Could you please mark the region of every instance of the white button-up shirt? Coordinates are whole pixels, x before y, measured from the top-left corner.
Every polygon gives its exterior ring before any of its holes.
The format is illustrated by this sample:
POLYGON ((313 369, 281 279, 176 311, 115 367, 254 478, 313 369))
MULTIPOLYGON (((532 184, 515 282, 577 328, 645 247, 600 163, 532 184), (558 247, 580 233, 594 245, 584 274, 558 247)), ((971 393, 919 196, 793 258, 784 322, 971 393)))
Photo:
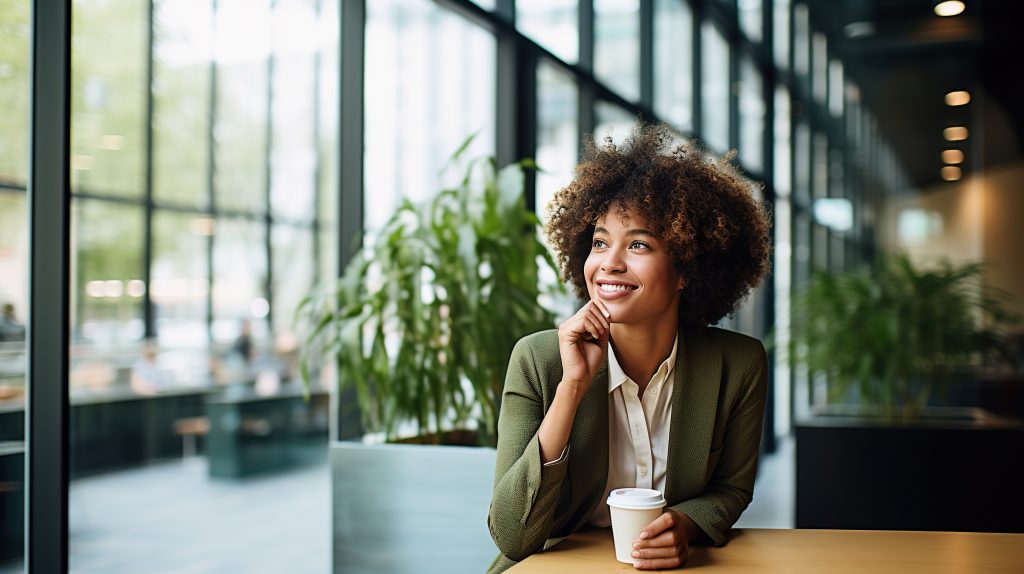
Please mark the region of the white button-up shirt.
POLYGON ((608 476, 604 498, 590 518, 594 526, 606 527, 611 525, 609 508, 605 501, 612 489, 627 487, 655 489, 664 492, 671 417, 671 401, 678 340, 677 336, 669 356, 661 364, 646 387, 643 397, 639 397, 639 385, 628 377, 620 367, 610 344, 608 350, 609 412, 609 453, 608 476))

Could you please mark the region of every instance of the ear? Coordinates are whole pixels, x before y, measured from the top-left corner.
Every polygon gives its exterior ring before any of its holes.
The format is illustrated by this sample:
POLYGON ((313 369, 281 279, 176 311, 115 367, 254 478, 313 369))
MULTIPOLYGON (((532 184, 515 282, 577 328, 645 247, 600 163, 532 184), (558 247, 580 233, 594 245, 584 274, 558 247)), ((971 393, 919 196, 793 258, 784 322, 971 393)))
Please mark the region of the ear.
POLYGON ((682 290, 685 288, 686 282, 681 275, 680 277, 679 275, 677 285, 677 290, 682 290))

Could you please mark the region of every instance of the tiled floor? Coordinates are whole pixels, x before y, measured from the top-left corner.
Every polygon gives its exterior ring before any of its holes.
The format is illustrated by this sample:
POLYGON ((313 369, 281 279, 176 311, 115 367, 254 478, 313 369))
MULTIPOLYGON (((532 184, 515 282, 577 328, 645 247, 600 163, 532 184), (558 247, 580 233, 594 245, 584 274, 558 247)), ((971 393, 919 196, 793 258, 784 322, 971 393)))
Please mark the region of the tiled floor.
MULTIPOLYGON (((207 478, 205 463, 197 458, 186 463, 174 462, 79 480, 73 483, 70 502, 70 560, 71 572, 113 574, 198 574, 325 573, 329 570, 331 534, 330 479, 326 463, 282 474, 240 481, 212 481, 207 478)), ((793 528, 794 447, 791 440, 782 440, 777 453, 762 459, 753 501, 735 526, 751 528, 793 528)), ((20 565, 0 568, 0 574, 22 572, 20 565)))

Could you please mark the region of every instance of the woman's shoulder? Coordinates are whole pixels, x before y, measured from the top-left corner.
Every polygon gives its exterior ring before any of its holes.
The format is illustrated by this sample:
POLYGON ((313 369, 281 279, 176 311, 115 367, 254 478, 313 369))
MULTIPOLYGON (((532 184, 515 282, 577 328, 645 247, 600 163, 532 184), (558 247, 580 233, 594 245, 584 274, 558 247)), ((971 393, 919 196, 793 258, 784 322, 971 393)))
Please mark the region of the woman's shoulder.
POLYGON ((548 329, 530 334, 523 337, 517 342, 513 352, 527 352, 537 360, 544 360, 553 356, 558 359, 559 355, 557 329, 548 329))
POLYGON ((738 332, 716 327, 708 327, 703 330, 706 338, 714 345, 720 348, 726 361, 735 361, 748 362, 752 359, 766 357, 766 352, 762 341, 754 337, 738 332))

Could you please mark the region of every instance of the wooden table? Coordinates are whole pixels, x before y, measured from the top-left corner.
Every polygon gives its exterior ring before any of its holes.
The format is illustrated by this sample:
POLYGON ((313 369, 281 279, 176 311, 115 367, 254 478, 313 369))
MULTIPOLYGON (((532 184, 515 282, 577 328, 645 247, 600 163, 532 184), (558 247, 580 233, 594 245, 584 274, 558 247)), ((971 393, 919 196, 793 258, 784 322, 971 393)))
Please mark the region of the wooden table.
MULTIPOLYGON (((771 572, 776 573, 899 573, 918 572, 930 574, 952 573, 1001 572, 1018 574, 1024 572, 1024 534, 887 531, 758 529, 733 530, 727 545, 723 547, 691 546, 689 558, 683 570, 697 569, 716 574, 771 572)), ((553 574, 637 572, 632 566, 616 561, 610 529, 591 529, 577 533, 547 551, 533 555, 509 570, 510 574, 553 574)))

